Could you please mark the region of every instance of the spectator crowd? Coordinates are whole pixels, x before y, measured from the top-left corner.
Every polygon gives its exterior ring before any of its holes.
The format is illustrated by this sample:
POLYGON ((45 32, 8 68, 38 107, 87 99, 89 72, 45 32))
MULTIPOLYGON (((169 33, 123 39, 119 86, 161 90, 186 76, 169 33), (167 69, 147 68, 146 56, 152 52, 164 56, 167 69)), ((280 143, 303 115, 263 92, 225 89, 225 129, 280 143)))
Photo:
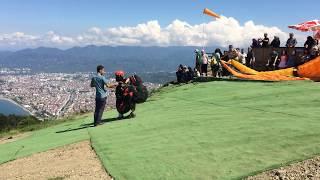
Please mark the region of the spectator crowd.
POLYGON ((260 48, 270 48, 271 51, 268 57, 266 65, 265 65, 267 70, 272 70, 283 69, 291 67, 295 67, 302 64, 307 62, 315 58, 320 55, 319 41, 311 36, 308 36, 304 44, 303 53, 298 53, 296 47, 298 42, 293 33, 289 33, 289 37, 285 43, 285 48, 282 48, 280 53, 279 49, 281 45, 281 41, 278 36, 274 36, 271 43, 267 33, 264 33, 264 38, 252 39, 252 43, 245 53, 245 49, 235 48, 230 44, 228 50, 223 53, 219 48, 215 49, 214 53, 210 53, 210 57, 204 50, 195 49, 195 68, 193 69, 190 67, 180 65, 176 73, 178 83, 184 83, 194 79, 194 77, 204 77, 208 76, 208 68, 213 77, 221 77, 228 74, 222 67, 220 61, 223 60, 227 61, 231 59, 235 60, 249 67, 254 68, 255 66, 256 58, 253 49, 260 48))

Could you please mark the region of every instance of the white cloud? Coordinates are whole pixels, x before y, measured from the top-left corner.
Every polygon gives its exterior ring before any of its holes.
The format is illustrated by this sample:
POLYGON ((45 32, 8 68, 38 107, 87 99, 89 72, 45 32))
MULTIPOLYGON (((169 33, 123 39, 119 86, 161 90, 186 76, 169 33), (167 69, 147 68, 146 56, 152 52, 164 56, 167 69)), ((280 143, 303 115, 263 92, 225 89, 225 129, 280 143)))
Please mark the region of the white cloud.
MULTIPOLYGON (((151 46, 218 46, 227 47, 230 43, 237 47, 245 47, 250 45, 252 38, 261 38, 266 31, 272 39, 274 35, 279 36, 283 45, 287 38, 288 34, 276 27, 269 27, 262 25, 256 25, 253 21, 249 21, 241 25, 235 18, 222 16, 222 18, 217 20, 206 23, 193 25, 181 20, 174 20, 172 23, 165 27, 161 27, 158 21, 154 20, 131 27, 115 27, 106 29, 102 29, 98 27, 92 27, 85 32, 74 36, 65 36, 53 31, 50 31, 43 35, 29 35, 22 32, 17 32, 9 34, 0 34, 0 47, 35 47, 39 46, 62 47, 80 46, 92 44, 99 45, 113 45, 111 46, 124 45, 151 46)), ((298 39, 301 43, 304 39, 299 35, 298 39)))

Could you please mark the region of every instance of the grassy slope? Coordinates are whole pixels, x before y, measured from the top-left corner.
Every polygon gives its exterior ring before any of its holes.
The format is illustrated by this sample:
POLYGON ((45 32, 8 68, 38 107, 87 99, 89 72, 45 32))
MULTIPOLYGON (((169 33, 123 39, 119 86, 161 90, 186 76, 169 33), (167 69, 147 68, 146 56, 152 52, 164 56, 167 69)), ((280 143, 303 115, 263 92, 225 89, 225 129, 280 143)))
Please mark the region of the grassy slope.
MULTIPOLYGON (((41 130, 29 138, 8 144, 0 145, 0 163, 9 160, 20 146, 25 146, 17 155, 18 157, 91 137, 92 142, 95 149, 110 173, 118 179, 226 179, 239 178, 249 174, 296 160, 304 159, 320 153, 320 125, 318 112, 320 112, 320 84, 305 82, 277 83, 225 82, 212 82, 195 85, 192 84, 175 88, 165 88, 143 105, 139 105, 137 109, 137 118, 132 120, 118 121, 98 127, 71 131, 63 133, 54 132, 79 128, 83 122, 89 122, 91 118, 84 118, 68 124, 59 125, 53 128, 41 130)), ((108 117, 116 116, 115 112, 107 113, 108 117)))

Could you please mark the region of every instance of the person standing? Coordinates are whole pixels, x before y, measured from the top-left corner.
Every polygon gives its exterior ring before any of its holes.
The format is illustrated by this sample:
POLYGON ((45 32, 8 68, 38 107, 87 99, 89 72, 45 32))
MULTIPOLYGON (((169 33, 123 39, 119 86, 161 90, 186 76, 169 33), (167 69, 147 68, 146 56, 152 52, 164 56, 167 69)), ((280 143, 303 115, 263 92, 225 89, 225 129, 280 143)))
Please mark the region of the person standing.
POLYGON ((277 51, 276 51, 274 48, 270 54, 270 58, 269 58, 267 63, 266 66, 268 70, 274 70, 278 67, 277 64, 279 55, 277 51))
POLYGON ((108 85, 105 76, 104 76, 106 72, 105 71, 104 66, 100 65, 98 65, 97 68, 97 74, 92 77, 90 86, 95 88, 96 92, 95 99, 95 103, 94 122, 94 126, 97 126, 103 124, 101 119, 105 108, 107 97, 107 91, 104 86, 111 87, 109 88, 113 87, 112 85, 108 85))
POLYGON ((279 48, 281 43, 279 37, 275 36, 274 37, 274 38, 271 43, 270 46, 273 48, 279 48))
POLYGON ((294 48, 296 46, 297 42, 296 38, 294 38, 294 34, 292 33, 290 33, 289 36, 289 38, 286 43, 286 47, 290 48, 294 48))
POLYGON ((222 77, 222 70, 221 61, 222 53, 220 49, 218 47, 213 54, 211 61, 211 65, 212 75, 214 77, 222 77))
POLYGON ((205 52, 205 50, 202 50, 201 53, 201 57, 202 63, 201 68, 201 72, 203 76, 207 76, 208 61, 208 56, 205 52))
POLYGON ((201 73, 201 55, 198 49, 196 49, 195 52, 195 67, 197 70, 197 71, 201 73))
POLYGON ((269 41, 270 41, 268 37, 268 34, 266 33, 265 32, 264 37, 262 40, 262 48, 266 48, 269 47, 269 41))
POLYGON ((239 59, 240 63, 244 64, 245 66, 246 62, 247 55, 244 50, 245 49, 241 49, 240 53, 239 54, 239 59))
POLYGON ((260 48, 261 47, 257 39, 253 38, 255 39, 252 39, 252 43, 251 48, 260 48))
POLYGON ((254 54, 253 49, 249 47, 248 50, 248 51, 246 59, 246 66, 249 67, 253 68, 255 64, 255 58, 254 54))
POLYGON ((226 55, 227 59, 225 60, 229 60, 236 59, 238 57, 238 53, 237 53, 236 49, 233 48, 233 45, 229 45, 229 49, 226 55))

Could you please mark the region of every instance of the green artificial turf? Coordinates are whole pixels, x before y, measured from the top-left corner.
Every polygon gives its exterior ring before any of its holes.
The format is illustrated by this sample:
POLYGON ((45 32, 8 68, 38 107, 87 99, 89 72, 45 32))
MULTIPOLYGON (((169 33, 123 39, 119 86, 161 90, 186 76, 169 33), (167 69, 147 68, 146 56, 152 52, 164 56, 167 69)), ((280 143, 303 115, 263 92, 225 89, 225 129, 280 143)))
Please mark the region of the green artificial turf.
POLYGON ((90 122, 91 118, 83 118, 68 124, 60 125, 34 133, 31 137, 8 144, 0 145, 0 163, 9 160, 13 153, 22 145, 26 146, 16 154, 19 157, 58 146, 90 138, 93 146, 109 173, 117 179, 237 179, 271 168, 294 161, 308 158, 320 153, 320 120, 319 116, 320 108, 320 84, 311 82, 289 82, 273 83, 251 82, 229 82, 219 81, 215 82, 191 84, 178 87, 171 87, 163 88, 146 103, 138 106, 135 119, 116 121, 110 118, 117 116, 116 112, 106 112, 106 121, 114 121, 95 128, 78 129, 85 123, 90 122), (10 155, 9 159, 3 155, 10 155), (35 147, 31 145, 40 145, 35 147))

